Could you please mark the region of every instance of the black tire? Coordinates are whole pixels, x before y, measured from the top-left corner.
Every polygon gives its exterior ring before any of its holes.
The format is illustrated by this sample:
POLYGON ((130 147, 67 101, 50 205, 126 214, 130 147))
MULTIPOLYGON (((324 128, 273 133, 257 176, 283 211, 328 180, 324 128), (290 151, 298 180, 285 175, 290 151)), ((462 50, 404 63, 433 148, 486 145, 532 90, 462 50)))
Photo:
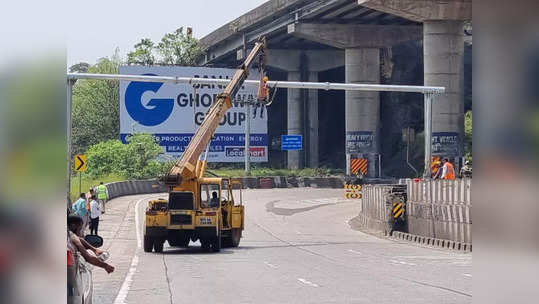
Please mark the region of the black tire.
POLYGON ((190 239, 189 237, 185 237, 185 238, 178 241, 178 246, 181 247, 185 248, 189 247, 190 239))
POLYGON ((154 241, 152 237, 144 235, 143 248, 144 246, 144 252, 152 252, 152 249, 154 245, 154 241))
POLYGON ((212 238, 212 251, 215 252, 219 252, 221 249, 221 237, 219 236, 217 236, 212 238))
POLYGON ((225 248, 229 248, 233 246, 232 241, 232 237, 226 237, 222 239, 222 247, 225 248))
POLYGON ((232 229, 231 244, 232 247, 237 247, 239 246, 242 235, 242 230, 239 228, 235 228, 237 229, 232 229))
POLYGON ((202 250, 205 251, 209 251, 210 247, 210 241, 207 239, 200 239, 201 245, 202 250))
POLYGON ((163 251, 164 243, 164 241, 158 240, 154 240, 153 247, 155 252, 160 253, 163 251))

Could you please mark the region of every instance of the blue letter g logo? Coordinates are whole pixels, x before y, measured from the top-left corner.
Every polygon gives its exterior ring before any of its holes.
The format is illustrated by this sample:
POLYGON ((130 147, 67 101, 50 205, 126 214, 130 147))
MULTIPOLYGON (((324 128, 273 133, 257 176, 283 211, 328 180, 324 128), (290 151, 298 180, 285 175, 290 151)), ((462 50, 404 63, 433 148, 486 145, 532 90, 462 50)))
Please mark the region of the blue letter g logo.
MULTIPOLYGON (((144 82, 131 82, 127 87, 125 95, 125 102, 126 110, 133 119, 142 125, 147 126, 155 126, 164 122, 171 115, 174 105, 174 99, 152 99, 148 102, 147 107, 142 104, 142 94, 147 91, 157 92, 164 83, 144 82)), ((153 74, 144 74, 147 75, 156 76, 153 74)))

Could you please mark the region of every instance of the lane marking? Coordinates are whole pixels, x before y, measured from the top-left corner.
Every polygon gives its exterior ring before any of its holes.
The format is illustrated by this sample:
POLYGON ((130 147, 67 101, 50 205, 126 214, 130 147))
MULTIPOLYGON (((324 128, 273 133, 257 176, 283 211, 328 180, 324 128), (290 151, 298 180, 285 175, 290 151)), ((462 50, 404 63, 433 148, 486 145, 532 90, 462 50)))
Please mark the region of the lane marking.
POLYGON ((304 284, 312 287, 318 287, 320 286, 316 284, 302 278, 298 278, 298 282, 299 281, 304 284))
POLYGON ((473 277, 472 276, 471 274, 465 274, 467 273, 463 274, 463 276, 469 277, 473 277))
POLYGON ((270 267, 275 269, 278 268, 277 266, 265 261, 264 264, 270 267))
POLYGON ((362 255, 362 253, 351 249, 349 249, 348 252, 354 253, 360 255, 362 255))
POLYGON ((401 261, 394 260, 390 260, 391 263, 398 264, 406 265, 411 266, 416 266, 416 264, 412 263, 405 262, 401 261))
POLYGON ((133 257, 131 263, 130 267, 118 294, 115 299, 113 303, 116 304, 125 304, 128 293, 131 285, 133 281, 133 277, 136 271, 139 262, 138 251, 142 245, 142 238, 140 229, 139 218, 139 207, 141 202, 147 198, 142 198, 136 202, 135 207, 135 219, 137 242, 137 248, 133 257))

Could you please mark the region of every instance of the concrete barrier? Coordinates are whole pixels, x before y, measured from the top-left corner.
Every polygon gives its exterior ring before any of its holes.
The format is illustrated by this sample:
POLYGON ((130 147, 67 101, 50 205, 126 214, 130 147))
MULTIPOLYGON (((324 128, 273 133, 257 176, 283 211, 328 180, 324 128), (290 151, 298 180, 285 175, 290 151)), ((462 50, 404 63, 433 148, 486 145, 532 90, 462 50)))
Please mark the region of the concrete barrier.
POLYGON ((407 188, 408 197, 407 208, 408 233, 439 239, 443 239, 463 243, 472 243, 472 236, 471 231, 472 227, 471 212, 471 179, 443 180, 422 180, 416 181, 408 179, 403 181, 407 188))
POLYGON ((398 184, 391 184, 387 185, 381 184, 375 185, 365 185, 362 187, 363 195, 360 212, 358 219, 361 227, 371 230, 381 232, 385 235, 389 235, 393 226, 392 207, 393 202, 392 199, 392 194, 399 192, 403 192, 405 190, 403 186, 398 184))
MULTIPOLYGON (((472 236, 471 231, 472 227, 471 212, 471 179, 445 180, 417 180, 407 179, 400 181, 401 186, 405 186, 407 199, 405 213, 406 224, 401 234, 397 234, 401 239, 423 243, 432 246, 456 248, 461 247, 471 251, 472 236)), ((360 227, 380 232, 388 236, 393 223, 391 213, 392 204, 389 199, 392 190, 398 185, 364 185, 360 212, 356 220, 360 227)))
MULTIPOLYGON (((344 183, 344 179, 339 177, 324 177, 312 178, 275 176, 273 177, 244 177, 240 178, 244 189, 252 189, 263 188, 267 189, 272 188, 309 187, 310 186, 320 188, 343 188, 344 183)), ((155 180, 138 180, 136 181, 129 181, 115 182, 106 184, 109 195, 109 199, 127 195, 131 195, 151 193, 158 193, 167 192, 168 188, 164 185, 159 183, 155 180)))
POLYGON ((141 180, 137 181, 127 181, 108 183, 105 185, 107 188, 109 196, 109 199, 127 195, 131 195, 153 193, 160 193, 167 192, 168 188, 164 185, 160 184, 155 180, 141 180))

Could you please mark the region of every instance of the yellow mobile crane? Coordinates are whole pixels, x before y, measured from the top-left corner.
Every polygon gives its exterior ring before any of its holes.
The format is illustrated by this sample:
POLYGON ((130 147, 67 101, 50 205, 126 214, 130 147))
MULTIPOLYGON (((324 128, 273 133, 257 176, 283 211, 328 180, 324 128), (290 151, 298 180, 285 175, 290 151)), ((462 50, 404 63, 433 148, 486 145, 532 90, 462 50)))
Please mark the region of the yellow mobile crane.
POLYGON ((232 79, 223 92, 219 94, 179 160, 170 170, 165 178, 165 183, 169 188, 169 198, 150 201, 146 210, 144 237, 144 252, 162 252, 164 243, 167 240, 171 246, 187 247, 190 241, 200 241, 204 250, 219 251, 222 247, 238 247, 244 227, 244 208, 240 198, 239 202, 234 200, 231 189, 242 184, 229 178, 205 177, 207 161, 199 159, 205 148, 207 154, 210 142, 219 124, 228 109, 232 107, 231 100, 247 78, 249 69, 258 56, 261 73, 261 86, 258 91, 267 94, 265 83, 267 79, 264 75, 263 70, 265 59, 265 39, 260 39, 244 62, 238 69, 232 79))

